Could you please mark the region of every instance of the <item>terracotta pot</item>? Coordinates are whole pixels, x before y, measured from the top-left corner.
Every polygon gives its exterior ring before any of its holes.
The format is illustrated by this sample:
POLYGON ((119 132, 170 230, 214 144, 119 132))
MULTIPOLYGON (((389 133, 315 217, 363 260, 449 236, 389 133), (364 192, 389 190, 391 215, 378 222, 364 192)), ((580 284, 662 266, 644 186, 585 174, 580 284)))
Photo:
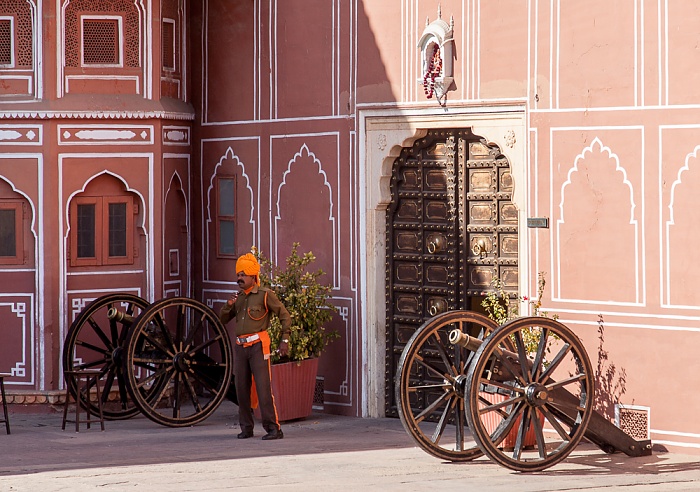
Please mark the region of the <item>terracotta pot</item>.
MULTIPOLYGON (((293 362, 271 365, 272 390, 279 421, 285 421, 299 419, 307 417, 312 413, 312 409, 318 364, 318 357, 298 362, 293 362)), ((254 411, 256 417, 260 418, 259 408, 254 411)))
MULTIPOLYGON (((506 437, 498 446, 505 449, 510 449, 514 448, 517 438, 518 430, 522 419, 520 415, 506 437)), ((489 412, 482 417, 485 426, 489 433, 493 433, 502 420, 500 416, 497 412, 489 412)), ((531 422, 525 436, 524 446, 528 447, 536 445, 536 440, 534 427, 531 422)), ((481 393, 481 396, 492 403, 496 403, 504 401, 507 399, 504 395, 488 393, 481 393)), ((544 424, 544 415, 538 412, 541 424, 544 424)))

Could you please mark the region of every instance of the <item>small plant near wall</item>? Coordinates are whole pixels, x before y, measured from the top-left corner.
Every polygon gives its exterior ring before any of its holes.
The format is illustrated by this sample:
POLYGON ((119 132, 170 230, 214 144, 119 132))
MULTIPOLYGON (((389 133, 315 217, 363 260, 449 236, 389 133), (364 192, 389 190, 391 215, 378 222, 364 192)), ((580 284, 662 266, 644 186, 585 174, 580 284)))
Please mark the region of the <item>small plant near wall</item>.
MULTIPOLYGON (((537 316, 558 319, 556 314, 550 316, 549 312, 542 310, 542 299, 546 285, 546 272, 538 272, 538 291, 536 300, 524 297, 511 298, 504 290, 501 280, 497 278, 492 281, 493 290, 487 294, 481 304, 489 317, 501 325, 520 316, 519 307, 522 302, 527 302, 533 317, 537 316)), ((521 331, 526 352, 530 355, 534 355, 537 350, 541 336, 541 328, 533 326, 521 331)), ((552 342, 558 338, 551 333, 545 352, 550 353, 552 342)), ((545 366, 549 364, 544 361, 545 366)))
POLYGON ((290 255, 286 259, 286 266, 282 268, 273 264, 271 260, 265 257, 262 252, 254 248, 253 253, 261 265, 260 279, 262 286, 273 289, 292 317, 292 325, 289 340, 289 355, 282 359, 277 352, 281 336, 281 326, 278 317, 272 317, 269 331, 271 342, 271 363, 279 363, 297 361, 318 357, 329 343, 340 336, 336 330, 328 330, 323 326, 331 320, 337 309, 331 302, 331 286, 320 284, 319 279, 325 273, 320 269, 310 273, 307 268, 317 259, 311 251, 300 255, 298 251, 299 243, 294 243, 290 255))

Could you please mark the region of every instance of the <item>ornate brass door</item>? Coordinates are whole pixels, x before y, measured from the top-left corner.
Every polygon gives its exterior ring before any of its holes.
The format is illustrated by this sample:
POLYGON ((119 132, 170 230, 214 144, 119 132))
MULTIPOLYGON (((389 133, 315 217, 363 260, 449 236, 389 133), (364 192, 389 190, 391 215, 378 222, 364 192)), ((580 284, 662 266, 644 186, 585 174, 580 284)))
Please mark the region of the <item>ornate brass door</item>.
POLYGON ((394 163, 391 182, 392 199, 387 214, 387 348, 386 407, 388 415, 397 415, 394 397, 395 372, 403 348, 413 333, 426 320, 447 310, 466 309, 480 310, 480 303, 495 278, 499 278, 505 291, 515 298, 518 290, 518 228, 517 211, 512 201, 513 182, 508 161, 496 146, 488 146, 482 138, 473 134, 469 129, 455 130, 432 130, 409 148, 404 148, 394 163))

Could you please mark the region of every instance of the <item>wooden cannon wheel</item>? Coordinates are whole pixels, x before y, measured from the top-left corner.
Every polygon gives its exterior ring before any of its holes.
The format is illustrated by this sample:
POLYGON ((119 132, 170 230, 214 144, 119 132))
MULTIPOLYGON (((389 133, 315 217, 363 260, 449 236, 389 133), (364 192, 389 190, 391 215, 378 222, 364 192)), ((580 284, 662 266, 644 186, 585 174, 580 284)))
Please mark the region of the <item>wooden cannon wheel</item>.
POLYGON ((150 419, 157 423, 172 427, 190 426, 205 419, 215 411, 227 394, 231 380, 232 366, 232 349, 229 335, 216 314, 204 304, 188 298, 174 297, 157 301, 144 311, 133 323, 127 337, 124 361, 127 387, 136 406, 150 419))
MULTIPOLYGON (((131 325, 132 318, 139 316, 150 304, 146 300, 134 295, 122 293, 105 295, 94 300, 80 312, 69 328, 63 347, 62 366, 64 371, 79 369, 99 369, 102 404, 105 418, 114 420, 130 418, 140 412, 129 396, 123 371, 123 355, 128 331, 131 325), (127 315, 120 322, 116 318, 110 319, 107 314, 113 308, 127 315), (110 398, 111 392, 116 389, 117 399, 110 398)), ((80 398, 81 406, 94 415, 99 417, 99 411, 95 402, 88 402, 82 395, 80 398)), ((69 389, 75 398, 78 392, 72 385, 69 389)))
POLYGON ((516 471, 526 472, 543 470, 565 459, 582 439, 594 410, 594 374, 583 344, 571 330, 555 320, 541 317, 517 318, 497 329, 481 344, 468 369, 465 393, 469 395, 466 401, 467 421, 481 451, 499 464, 516 471), (537 349, 528 357, 527 345, 537 349))
POLYGON ((498 327, 496 322, 480 314, 469 311, 451 311, 437 316, 427 321, 415 332, 406 345, 399 361, 397 372, 396 397, 399 415, 404 427, 420 447, 433 456, 455 462, 469 461, 483 455, 466 427, 464 389, 467 371, 471 363, 474 353, 468 349, 450 344, 448 338, 450 332, 456 328, 481 339, 498 327))

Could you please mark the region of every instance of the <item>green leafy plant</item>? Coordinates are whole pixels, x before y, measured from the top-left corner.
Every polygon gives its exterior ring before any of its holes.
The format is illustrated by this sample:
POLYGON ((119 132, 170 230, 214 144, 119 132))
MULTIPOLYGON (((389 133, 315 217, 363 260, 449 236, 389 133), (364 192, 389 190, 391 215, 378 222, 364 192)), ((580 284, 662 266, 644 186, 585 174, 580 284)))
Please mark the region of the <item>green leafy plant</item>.
MULTIPOLYGON (((519 316, 519 307, 521 302, 527 301, 529 308, 534 316, 548 317, 557 320, 559 315, 550 315, 548 311, 542 311, 542 299, 546 285, 546 272, 538 272, 538 291, 536 300, 525 297, 511 297, 504 289, 500 278, 495 278, 491 283, 493 290, 487 293, 481 304, 489 317, 501 325, 519 316)), ((521 334, 527 354, 532 356, 537 350, 542 331, 540 327, 531 326, 521 331, 521 334)), ((552 344, 558 337, 551 333, 545 353, 550 353, 552 344)))
POLYGON ((311 251, 300 255, 298 251, 299 243, 294 242, 290 256, 286 260, 285 269, 275 265, 258 250, 254 248, 253 253, 261 264, 260 280, 262 286, 272 288, 288 310, 292 319, 291 333, 289 339, 289 355, 283 358, 277 352, 281 337, 281 324, 277 317, 273 316, 269 330, 271 341, 271 362, 276 363, 302 360, 319 356, 329 342, 341 336, 336 330, 328 330, 323 326, 331 320, 337 309, 331 302, 331 287, 320 283, 319 278, 325 274, 321 269, 311 272, 308 267, 317 259, 311 251))

